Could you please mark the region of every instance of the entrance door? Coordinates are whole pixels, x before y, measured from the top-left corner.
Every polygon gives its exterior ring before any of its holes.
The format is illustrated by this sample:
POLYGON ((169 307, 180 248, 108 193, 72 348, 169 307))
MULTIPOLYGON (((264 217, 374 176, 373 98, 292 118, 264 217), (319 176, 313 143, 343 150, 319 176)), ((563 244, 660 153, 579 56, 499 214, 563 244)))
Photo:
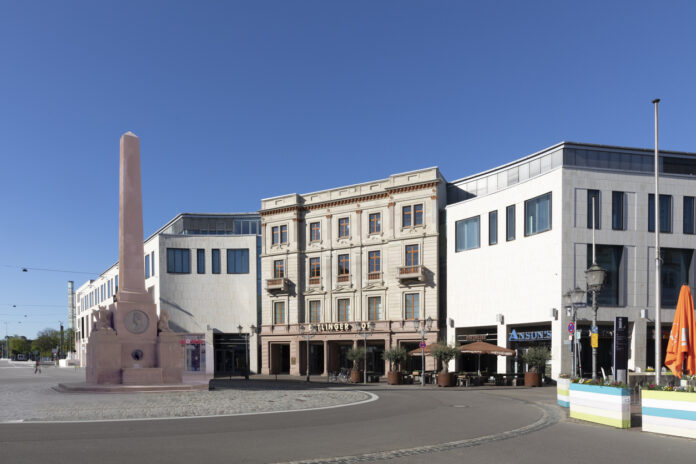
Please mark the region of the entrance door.
POLYGON ((323 374, 324 364, 324 349, 323 345, 314 344, 310 344, 310 375, 318 375, 323 374))

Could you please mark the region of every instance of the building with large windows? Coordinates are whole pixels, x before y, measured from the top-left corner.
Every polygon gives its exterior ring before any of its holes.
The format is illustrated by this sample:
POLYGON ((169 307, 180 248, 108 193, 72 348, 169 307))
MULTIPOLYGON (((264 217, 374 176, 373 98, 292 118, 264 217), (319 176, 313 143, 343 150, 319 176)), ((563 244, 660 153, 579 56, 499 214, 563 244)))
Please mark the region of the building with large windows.
MULTIPOLYGON (((592 262, 592 236, 594 223, 597 263, 608 271, 604 286, 599 294, 598 329, 599 334, 598 365, 610 374, 612 362, 613 323, 616 316, 628 316, 630 345, 629 370, 654 367, 655 308, 654 301, 654 233, 657 222, 661 232, 662 272, 662 331, 664 352, 680 287, 685 282, 694 290, 694 250, 696 246, 696 153, 660 152, 660 213, 657 221, 654 208, 653 150, 571 143, 560 143, 514 162, 448 184, 447 229, 447 309, 451 324, 448 328, 447 340, 461 342, 483 339, 505 347, 521 350, 544 344, 552 349, 552 376, 570 372, 572 355, 568 327, 572 319, 563 298, 564 293, 576 287, 586 288, 585 271, 592 262)), ((591 372, 591 350, 589 336, 592 314, 589 297, 587 307, 577 311, 581 364, 585 374, 591 372)), ((483 367, 496 372, 513 372, 517 367, 514 360, 501 358, 483 367)), ((472 370, 471 361, 463 357, 458 360, 460 370, 472 370)))
MULTIPOLYGON (((387 179, 301 195, 293 194, 262 200, 261 211, 263 236, 261 258, 262 290, 261 372, 266 374, 281 373, 304 375, 309 367, 310 374, 327 374, 352 365, 346 358, 347 349, 367 342, 367 371, 382 376, 389 365, 380 357, 385 348, 398 345, 414 350, 422 340, 416 326, 423 327, 428 318, 435 322, 425 336, 427 343, 435 342, 438 337, 440 276, 439 265, 440 211, 445 205, 445 182, 436 167, 391 176, 387 179), (366 335, 370 322, 374 323, 374 330, 366 335)), ((420 370, 420 359, 411 361, 420 370)), ((426 369, 434 368, 431 358, 426 369)))
MULTIPOLYGON (((157 307, 158 314, 163 308, 169 313, 171 330, 180 334, 185 356, 182 361, 186 371, 220 375, 243 375, 246 371, 247 361, 251 372, 258 372, 258 340, 252 328, 260 325, 260 277, 259 254, 261 243, 259 214, 253 213, 231 214, 198 214, 184 213, 177 216, 144 242, 146 287, 157 307)), ((119 286, 117 262, 97 278, 84 283, 75 291, 76 311, 76 347, 81 366, 85 366, 87 345, 94 321, 92 313, 100 306, 109 307, 119 286)))

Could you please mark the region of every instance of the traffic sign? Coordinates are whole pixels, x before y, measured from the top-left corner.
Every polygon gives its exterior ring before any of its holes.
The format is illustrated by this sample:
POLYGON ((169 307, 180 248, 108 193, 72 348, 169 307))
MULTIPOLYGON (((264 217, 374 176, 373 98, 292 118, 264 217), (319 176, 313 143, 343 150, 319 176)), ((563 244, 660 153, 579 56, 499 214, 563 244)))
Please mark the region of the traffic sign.
POLYGON ((422 341, 419 343, 419 347, 422 348, 422 349, 426 347, 426 343, 422 341))
POLYGON ((592 333, 591 336, 591 347, 594 348, 598 348, 598 334, 596 333, 592 333))
POLYGON ((568 332, 572 334, 575 330, 575 326, 573 322, 570 322, 568 325, 568 332))

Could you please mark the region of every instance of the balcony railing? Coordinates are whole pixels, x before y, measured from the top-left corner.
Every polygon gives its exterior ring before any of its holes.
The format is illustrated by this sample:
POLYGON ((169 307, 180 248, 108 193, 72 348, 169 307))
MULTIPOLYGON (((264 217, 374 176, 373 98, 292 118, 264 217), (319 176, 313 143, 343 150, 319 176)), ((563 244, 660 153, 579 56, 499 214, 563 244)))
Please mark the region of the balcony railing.
POLYGON ((321 283, 321 277, 310 277, 309 280, 309 285, 312 286, 319 286, 321 283))
POLYGON ((382 280, 381 279, 382 277, 382 273, 379 271, 375 272, 369 272, 367 277, 368 281, 382 280))
POLYGON ((351 275, 349 274, 342 274, 337 276, 337 282, 340 283, 349 283, 351 280, 351 275))
POLYGON ((286 292, 288 287, 288 279, 283 277, 281 278, 266 279, 266 290, 270 292, 286 292))
POLYGON ((424 267, 421 265, 416 265, 414 266, 404 266, 398 267, 398 278, 401 280, 413 280, 424 281, 425 276, 424 273, 424 267))

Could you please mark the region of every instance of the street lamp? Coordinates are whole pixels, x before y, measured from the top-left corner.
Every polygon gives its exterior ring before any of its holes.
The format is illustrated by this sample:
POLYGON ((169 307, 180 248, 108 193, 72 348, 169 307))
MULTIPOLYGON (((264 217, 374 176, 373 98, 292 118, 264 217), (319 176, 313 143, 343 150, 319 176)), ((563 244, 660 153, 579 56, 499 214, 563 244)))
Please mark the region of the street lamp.
POLYGON ((373 332, 375 327, 375 324, 372 320, 367 323, 362 323, 359 325, 357 327, 358 332, 363 334, 364 340, 365 355, 364 366, 364 383, 367 384, 367 336, 373 332))
POLYGON ((422 364, 421 375, 421 386, 425 386, 425 334, 430 331, 433 323, 433 319, 429 316, 424 322, 424 326, 422 325, 420 320, 413 320, 413 324, 415 331, 421 335, 421 344, 420 342, 422 364))
POLYGON ((299 330, 301 335, 305 336, 306 340, 306 381, 310 383, 310 366, 309 362, 310 356, 310 340, 316 333, 316 326, 311 324, 310 324, 308 329, 303 325, 299 325, 299 330))
POLYGON ((239 335, 243 337, 245 341, 245 379, 248 380, 250 371, 249 366, 249 356, 248 349, 250 337, 254 335, 257 329, 255 325, 252 324, 250 327, 250 333, 244 333, 242 332, 244 328, 242 325, 238 325, 238 329, 239 335))
POLYGON ((573 335, 572 377, 575 378, 577 374, 579 357, 578 349, 577 308, 583 304, 586 298, 586 291, 577 286, 572 290, 570 290, 563 295, 566 300, 568 311, 567 316, 572 318, 574 328, 573 335))
POLYGON ((598 339, 597 316, 598 307, 597 294, 602 289, 606 275, 606 270, 597 265, 595 261, 585 272, 588 291, 592 292, 592 308, 593 312, 591 333, 592 357, 592 379, 595 380, 597 376, 597 351, 598 339))

